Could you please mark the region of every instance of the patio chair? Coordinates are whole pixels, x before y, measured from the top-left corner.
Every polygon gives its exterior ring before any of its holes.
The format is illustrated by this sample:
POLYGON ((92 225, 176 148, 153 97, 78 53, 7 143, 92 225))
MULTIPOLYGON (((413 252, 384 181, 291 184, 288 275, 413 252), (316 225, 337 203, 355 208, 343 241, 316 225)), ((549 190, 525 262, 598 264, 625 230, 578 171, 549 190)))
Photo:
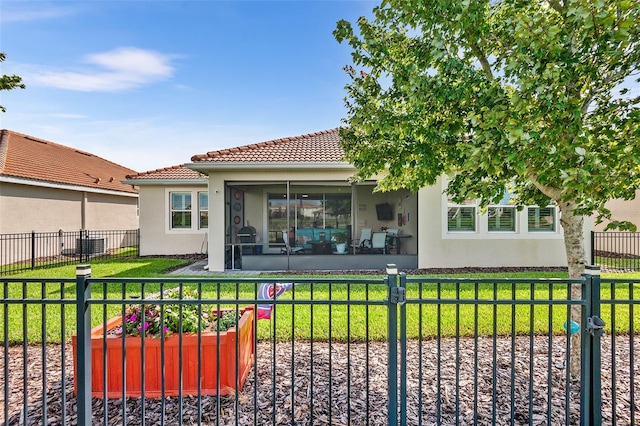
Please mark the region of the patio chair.
POLYGON ((306 249, 302 246, 297 244, 296 238, 294 232, 290 232, 289 235, 288 243, 285 243, 285 246, 281 248, 281 253, 286 254, 293 254, 304 253, 306 249))
POLYGON ((361 253, 367 252, 371 247, 371 240, 372 232, 371 228, 362 228, 361 231, 360 239, 354 240, 350 246, 350 250, 355 250, 361 253))
POLYGON ((387 254, 387 232, 373 232, 371 240, 371 246, 370 253, 380 252, 382 254, 387 254))

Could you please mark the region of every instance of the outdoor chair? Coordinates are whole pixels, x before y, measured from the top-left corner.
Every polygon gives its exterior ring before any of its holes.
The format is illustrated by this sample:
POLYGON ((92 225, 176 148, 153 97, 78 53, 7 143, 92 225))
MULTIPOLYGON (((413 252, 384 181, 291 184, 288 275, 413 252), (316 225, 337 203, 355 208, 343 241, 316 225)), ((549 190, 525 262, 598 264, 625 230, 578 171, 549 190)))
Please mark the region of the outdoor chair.
POLYGON ((371 228, 362 228, 361 231, 360 239, 354 240, 350 246, 350 250, 355 250, 360 253, 367 252, 371 247, 371 242, 372 232, 371 228))
POLYGON ((281 253, 286 254, 294 254, 305 253, 305 249, 304 247, 297 244, 296 239, 295 237, 290 237, 287 244, 285 242, 285 246, 281 248, 281 253))
POLYGON ((387 232, 374 232, 371 239, 371 247, 370 252, 373 253, 379 252, 383 254, 387 253, 387 232))

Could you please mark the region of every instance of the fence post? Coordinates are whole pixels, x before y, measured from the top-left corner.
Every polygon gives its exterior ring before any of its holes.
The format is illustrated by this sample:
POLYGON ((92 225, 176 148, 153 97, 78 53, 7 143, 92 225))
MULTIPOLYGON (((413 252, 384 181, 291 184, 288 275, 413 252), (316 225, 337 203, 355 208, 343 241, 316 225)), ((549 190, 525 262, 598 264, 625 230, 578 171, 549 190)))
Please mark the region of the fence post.
POLYGON ((83 248, 84 244, 83 239, 83 231, 84 230, 80 229, 79 234, 79 262, 82 263, 83 261, 83 248))
POLYGON ((397 372, 397 357, 398 353, 397 349, 397 303, 393 302, 395 298, 394 294, 397 290, 398 271, 396 265, 392 264, 388 264, 386 268, 387 277, 386 277, 388 289, 387 301, 388 313, 388 413, 388 425, 397 426, 398 381, 397 372))
POLYGON ((601 337, 604 333, 604 322, 600 317, 601 294, 600 271, 599 266, 586 266, 583 277, 586 281, 585 291, 586 295, 586 308, 583 312, 581 323, 585 325, 582 337, 581 389, 581 413, 580 426, 594 426, 602 424, 602 416, 601 409, 602 405, 601 384, 601 337))
POLYGON ((405 303, 406 299, 406 272, 400 272, 400 291, 398 303, 400 306, 400 361, 401 364, 400 369, 400 426, 407 426, 407 343, 407 330, 406 307, 405 303))
POLYGON ((591 231, 591 260, 590 258, 591 265, 595 265, 595 231, 591 231))
POLYGON ((78 265, 76 268, 76 318, 77 374, 76 380, 77 384, 77 425, 88 425, 92 424, 91 388, 92 387, 91 376, 91 307, 87 301, 91 295, 91 284, 89 280, 91 276, 91 265, 78 265))
POLYGON ((36 248, 35 239, 35 230, 32 230, 31 235, 31 268, 32 270, 35 269, 35 259, 36 257, 35 252, 36 248))

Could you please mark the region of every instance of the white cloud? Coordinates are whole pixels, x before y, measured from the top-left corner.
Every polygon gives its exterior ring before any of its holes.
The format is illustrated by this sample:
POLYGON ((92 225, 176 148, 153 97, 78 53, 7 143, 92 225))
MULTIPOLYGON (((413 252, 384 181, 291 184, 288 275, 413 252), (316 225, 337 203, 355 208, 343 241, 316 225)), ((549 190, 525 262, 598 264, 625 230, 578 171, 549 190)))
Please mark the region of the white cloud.
POLYGON ((2 12, 0 15, 0 23, 7 24, 17 22, 21 23, 48 20, 57 19, 75 15, 82 12, 84 6, 79 7, 76 5, 70 6, 66 4, 62 6, 58 4, 54 4, 43 2, 28 2, 4 1, 1 6, 2 12))
POLYGON ((173 76, 174 68, 171 63, 173 57, 159 52, 131 47, 122 47, 111 51, 87 55, 83 61, 90 67, 77 71, 47 71, 33 74, 24 78, 25 82, 63 89, 87 92, 109 92, 122 91, 147 85, 168 79, 173 76))

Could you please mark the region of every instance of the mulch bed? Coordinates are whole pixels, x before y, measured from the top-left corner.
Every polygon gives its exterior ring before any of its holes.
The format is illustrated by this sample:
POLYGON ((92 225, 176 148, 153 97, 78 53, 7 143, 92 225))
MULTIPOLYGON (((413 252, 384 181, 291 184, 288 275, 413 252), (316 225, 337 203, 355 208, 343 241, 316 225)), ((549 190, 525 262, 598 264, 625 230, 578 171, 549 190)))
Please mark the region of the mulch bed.
MULTIPOLYGON (((496 338, 494 363, 494 340, 490 337, 471 339, 442 339, 439 353, 436 339, 409 342, 407 353, 407 424, 416 425, 420 416, 424 425, 443 424, 472 424, 476 415, 478 424, 510 425, 512 391, 514 424, 554 425, 565 424, 566 386, 569 382, 569 424, 579 424, 579 384, 567 381, 563 364, 565 352, 564 336, 554 336, 550 352, 547 336, 535 336, 532 355, 529 350, 529 336, 518 336, 513 350, 510 338, 496 338), (438 358, 441 364, 438 384, 438 358), (546 406, 549 391, 551 407, 546 406), (510 374, 513 364, 516 375, 510 374)), ((215 396, 201 397, 201 425, 293 424, 298 425, 385 425, 387 417, 387 348, 385 343, 340 343, 312 342, 297 342, 259 342, 257 356, 257 381, 253 370, 240 394, 220 398, 220 404, 215 396)), ((9 386, 8 401, 0 387, 0 425, 43 425, 43 371, 41 346, 28 346, 27 351, 27 419, 23 418, 23 347, 9 347, 9 386), (9 411, 8 422, 4 418, 5 404, 9 411)), ((61 387, 61 345, 48 345, 46 349, 46 391, 47 425, 61 424, 63 392, 66 397, 67 424, 75 424, 75 399, 73 395, 73 369, 71 346, 67 343, 65 387, 61 387)), ((636 396, 636 417, 640 411, 640 380, 630 374, 630 340, 628 336, 617 336, 615 367, 616 420, 618 425, 631 425, 629 396, 632 385, 636 396)), ((108 399, 108 425, 139 425, 144 403, 146 425, 161 425, 162 401, 158 399, 108 399)), ((181 404, 178 398, 164 398, 164 422, 168 425, 198 423, 198 397, 184 397, 181 404)), ((612 424, 612 379, 610 337, 603 339, 602 385, 603 389, 603 424, 612 424)), ((93 398, 94 425, 103 425, 103 399, 93 398)), ((640 339, 636 336, 634 354, 640 360, 640 339)), ((5 360, 0 356, 0 371, 4 371, 5 360)))

